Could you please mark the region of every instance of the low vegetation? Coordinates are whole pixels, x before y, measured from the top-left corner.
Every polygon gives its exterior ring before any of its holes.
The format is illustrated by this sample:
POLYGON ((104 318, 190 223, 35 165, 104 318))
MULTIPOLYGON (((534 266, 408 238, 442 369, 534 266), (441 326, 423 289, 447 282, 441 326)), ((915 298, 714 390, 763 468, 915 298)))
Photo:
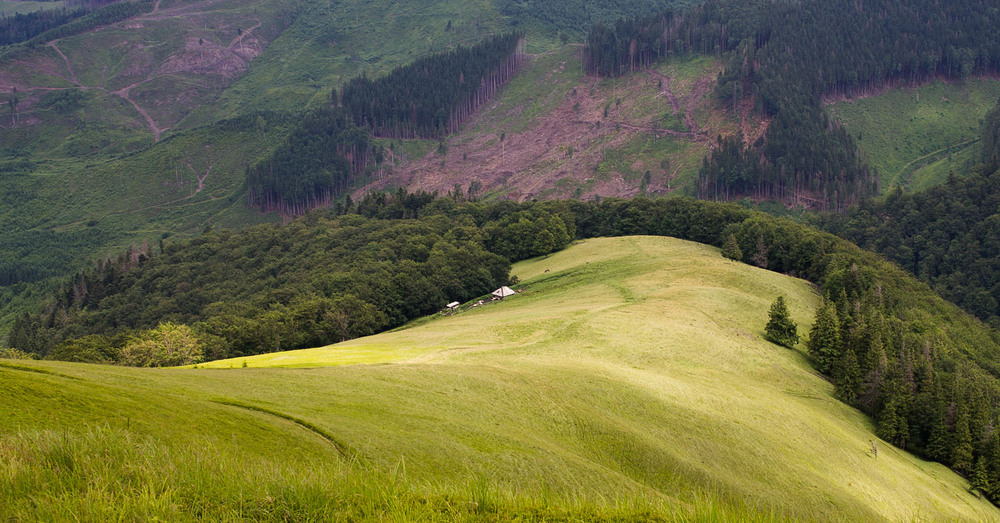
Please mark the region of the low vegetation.
MULTIPOLYGON (((0 403, 0 517, 216 519, 599 520, 824 520, 993 519, 997 509, 966 491, 967 482, 943 468, 882 444, 877 459, 871 454, 872 425, 868 419, 831 397, 833 386, 815 375, 802 351, 780 348, 761 339, 767 307, 779 294, 785 296, 792 320, 807 325, 820 298, 808 283, 723 258, 711 247, 667 238, 631 237, 588 240, 562 251, 513 266, 521 282, 519 295, 392 332, 311 351, 312 366, 336 364, 340 355, 373 346, 372 360, 415 349, 392 365, 354 365, 305 369, 256 368, 277 354, 236 359, 233 370, 180 369, 153 370, 54 362, 2 361, 0 403)), ((601 213, 619 216, 622 203, 603 207, 601 213)), ((691 212, 702 204, 674 202, 691 212)))
MULTIPOLYGON (((666 235, 719 245, 732 235, 745 263, 812 280, 838 308, 839 340, 833 347, 813 350, 819 365, 841 389, 841 398, 873 417, 880 435, 888 441, 943 462, 968 475, 980 461, 985 477, 1000 485, 1000 452, 994 452, 992 426, 1000 417, 1000 368, 994 363, 1000 347, 996 334, 946 302, 895 266, 834 236, 737 207, 679 199, 586 202, 459 204, 458 197, 436 200, 399 192, 395 197, 373 196, 349 209, 348 216, 325 222, 315 215, 281 228, 260 229, 242 237, 226 233, 167 250, 144 269, 137 253, 125 269, 76 276, 41 314, 23 317, 10 337, 15 348, 62 358, 84 333, 115 337, 119 325, 111 318, 140 319, 148 329, 178 313, 217 346, 247 354, 315 343, 319 339, 363 335, 364 331, 337 331, 338 319, 351 311, 367 311, 360 317, 394 319, 362 322, 372 331, 401 323, 457 297, 460 301, 480 295, 502 282, 504 261, 553 251, 570 238, 646 234, 666 235), (416 231, 426 238, 422 250, 379 235, 379 231, 406 230, 413 226, 401 217, 421 215, 416 231), (251 281, 267 282, 267 288, 234 287, 248 263, 259 272, 251 281), (347 260, 363 262, 356 270, 345 264, 339 272, 327 272, 337 264, 326 252, 344 252, 347 260), (245 253, 230 262, 231 253, 244 253, 251 247, 265 254, 265 264, 245 253), (426 293, 408 286, 426 273, 426 293), (940 414, 954 409, 968 413, 969 421, 940 414), (101 289, 102 274, 110 274, 115 285, 101 289), (347 234, 367 247, 337 240, 347 234), (337 302, 352 295, 361 301, 347 305, 337 302), (293 236, 305 233, 304 241, 283 242, 293 236), (362 269, 368 266, 385 268, 385 273, 362 269), (959 458, 956 449, 968 450, 968 456, 959 458), (319 252, 319 258, 297 253, 319 252), (462 249, 477 255, 456 255, 462 249), (172 288, 159 283, 177 281, 172 288)), ((794 347, 796 340, 786 331, 777 341, 794 347)), ((108 337, 112 355, 118 346, 108 337)), ((981 487, 991 498, 997 491, 981 487)))
POLYGON ((907 190, 916 191, 943 184, 950 174, 963 175, 980 162, 981 121, 1000 96, 1000 82, 989 78, 970 78, 963 81, 936 81, 916 86, 901 86, 852 99, 832 101, 826 108, 832 119, 840 123, 853 138, 869 163, 880 174, 884 194, 898 186, 907 190))

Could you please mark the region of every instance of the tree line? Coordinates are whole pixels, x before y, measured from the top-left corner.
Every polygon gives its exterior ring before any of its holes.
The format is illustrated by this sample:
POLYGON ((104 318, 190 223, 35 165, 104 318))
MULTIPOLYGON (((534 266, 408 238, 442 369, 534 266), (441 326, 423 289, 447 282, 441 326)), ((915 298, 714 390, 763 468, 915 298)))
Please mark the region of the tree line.
POLYGON ((340 104, 357 125, 370 127, 375 136, 393 138, 438 138, 453 132, 479 108, 493 97, 500 87, 508 81, 523 60, 523 34, 515 32, 489 38, 471 47, 459 46, 451 52, 435 54, 396 68, 387 75, 376 79, 361 76, 353 79, 343 86, 340 104))
POLYGON ((513 26, 520 27, 528 26, 539 28, 541 33, 551 36, 561 35, 566 41, 572 36, 574 40, 585 35, 595 23, 612 23, 617 19, 641 16, 662 8, 667 4, 675 6, 690 5, 696 3, 688 0, 622 0, 612 3, 596 0, 566 0, 558 2, 552 2, 544 0, 497 0, 495 3, 500 14, 509 18, 513 26))
POLYGON ((187 327, 199 355, 215 359, 322 345, 378 332, 437 311, 450 301, 465 301, 509 283, 510 261, 562 249, 573 236, 559 216, 539 208, 500 214, 495 210, 476 215, 473 209, 450 210, 450 201, 402 191, 390 195, 372 196, 348 208, 315 211, 287 225, 263 225, 242 232, 210 231, 190 241, 133 247, 115 258, 101 260, 68 280, 41 311, 18 318, 9 336, 10 345, 43 357, 65 360, 128 363, 127 348, 141 341, 149 351, 157 345, 149 342, 187 327))
POLYGON ((75 9, 60 8, 40 10, 28 13, 16 13, 12 16, 3 15, 0 19, 0 46, 13 44, 27 41, 38 35, 81 17, 98 8, 114 2, 116 0, 88 0, 64 2, 67 6, 82 6, 75 9))
POLYGON ((26 41, 37 35, 75 19, 84 16, 89 10, 81 8, 70 10, 63 8, 27 13, 17 13, 12 16, 6 16, 0 17, 0 45, 8 45, 26 41))
POLYGON ((314 211, 286 225, 257 226, 241 233, 214 230, 192 240, 155 247, 139 247, 71 278, 42 311, 21 318, 10 337, 12 347, 53 358, 145 364, 145 352, 156 346, 163 358, 177 356, 162 347, 195 347, 203 357, 213 358, 324 344, 381 330, 438 309, 447 301, 472 299, 507 281, 511 261, 560 249, 572 238, 644 234, 670 236, 725 247, 728 255, 763 268, 804 278, 816 284, 825 297, 806 343, 813 364, 834 382, 837 396, 873 417, 880 438, 944 464, 965 475, 993 501, 1000 495, 1000 335, 944 300, 898 266, 829 233, 733 205, 678 198, 621 200, 487 203, 397 191, 322 212, 314 211))
POLYGON ((1000 21, 1000 12, 980 0, 962 0, 942 3, 929 0, 850 2, 845 0, 793 2, 710 0, 702 6, 682 12, 668 10, 652 16, 621 21, 612 28, 596 25, 589 36, 583 62, 587 71, 608 76, 622 75, 669 55, 689 52, 714 53, 726 58, 726 68, 719 78, 715 95, 729 103, 752 96, 757 111, 770 119, 763 141, 748 143, 738 136, 712 153, 699 176, 698 191, 701 198, 722 199, 747 196, 840 211, 879 192, 879 179, 862 158, 852 138, 824 114, 820 97, 831 94, 859 95, 895 82, 915 82, 938 76, 960 79, 976 74, 995 73, 1000 67, 1000 44, 994 35, 1000 21), (736 145, 746 150, 736 154, 736 145))
POLYGON ((373 161, 377 164, 382 162, 382 150, 373 144, 369 129, 355 125, 338 107, 321 107, 305 115, 286 140, 270 157, 246 170, 246 179, 249 204, 270 212, 272 211, 290 215, 300 215, 313 207, 326 206, 353 184, 357 173, 362 172, 373 161))

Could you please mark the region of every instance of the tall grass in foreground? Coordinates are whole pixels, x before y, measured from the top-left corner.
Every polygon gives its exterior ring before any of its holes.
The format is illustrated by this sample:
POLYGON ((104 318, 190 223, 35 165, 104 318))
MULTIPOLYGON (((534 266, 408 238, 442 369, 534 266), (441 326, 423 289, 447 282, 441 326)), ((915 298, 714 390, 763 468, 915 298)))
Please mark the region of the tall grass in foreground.
POLYGON ((663 502, 654 494, 596 501, 562 495, 542 489, 529 492, 495 483, 485 474, 471 478, 461 487, 411 484, 402 463, 385 472, 360 461, 281 463, 264 459, 251 459, 207 445, 203 447, 169 448, 153 438, 142 436, 127 430, 98 426, 75 432, 53 431, 24 432, 0 436, 0 521, 29 519, 98 521, 129 520, 273 520, 508 521, 632 521, 734 520, 751 521, 774 521, 782 518, 748 505, 724 503, 709 492, 680 507, 663 502))

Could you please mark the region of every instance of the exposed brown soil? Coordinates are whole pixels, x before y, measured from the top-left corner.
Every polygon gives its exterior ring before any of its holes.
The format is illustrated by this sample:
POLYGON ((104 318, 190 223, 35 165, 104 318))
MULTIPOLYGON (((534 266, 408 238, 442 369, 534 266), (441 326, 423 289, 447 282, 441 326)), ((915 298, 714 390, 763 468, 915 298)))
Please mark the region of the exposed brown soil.
MULTIPOLYGON (((447 153, 443 156, 433 149, 428 155, 397 166, 392 173, 358 190, 353 197, 361 197, 366 192, 392 186, 402 186, 412 191, 436 191, 443 194, 459 184, 466 190, 473 181, 479 181, 484 192, 519 201, 541 198, 636 196, 639 192, 640 180, 628 180, 619 172, 598 172, 597 166, 605 160, 605 152, 621 148, 640 135, 669 136, 677 140, 695 143, 709 149, 718 133, 729 134, 735 131, 723 116, 705 118, 705 114, 720 111, 710 94, 716 70, 695 82, 689 94, 677 94, 671 88, 673 79, 656 72, 637 74, 614 91, 595 77, 583 77, 575 89, 556 109, 537 118, 534 126, 525 132, 507 133, 501 143, 499 131, 474 133, 470 131, 460 133, 447 142, 447 153), (654 115, 628 118, 634 99, 652 93, 665 99, 674 113, 680 115, 688 131, 665 129, 653 125, 654 115), (621 99, 621 105, 609 104, 609 100, 621 99), (604 109, 609 106, 608 116, 604 117, 604 109)), ((670 182, 682 166, 672 165, 667 172, 660 172, 650 183, 648 191, 662 193, 670 191, 670 182)), ((504 110, 511 114, 524 108, 500 108, 495 101, 467 125, 466 129, 477 129, 490 120, 490 111, 504 110)), ((640 158, 629 166, 634 171, 659 170, 659 166, 645 166, 640 158)))

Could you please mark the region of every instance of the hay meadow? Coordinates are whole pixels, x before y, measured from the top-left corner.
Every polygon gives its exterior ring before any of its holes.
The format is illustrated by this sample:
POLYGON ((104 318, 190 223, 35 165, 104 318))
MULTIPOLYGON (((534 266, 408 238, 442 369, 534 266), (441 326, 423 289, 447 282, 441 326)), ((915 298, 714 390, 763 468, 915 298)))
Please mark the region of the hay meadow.
POLYGON ((986 520, 1000 518, 997 508, 969 493, 967 481, 945 468, 878 442, 878 456, 872 454, 873 426, 868 418, 833 398, 833 386, 811 370, 802 345, 791 351, 763 341, 769 303, 782 294, 803 334, 821 298, 807 282, 724 259, 714 247, 663 237, 588 239, 556 254, 516 264, 518 296, 416 321, 402 329, 326 347, 202 364, 197 368, 153 370, 54 362, 0 360, 0 519, 7 520, 456 520, 519 521, 658 520, 986 520))

